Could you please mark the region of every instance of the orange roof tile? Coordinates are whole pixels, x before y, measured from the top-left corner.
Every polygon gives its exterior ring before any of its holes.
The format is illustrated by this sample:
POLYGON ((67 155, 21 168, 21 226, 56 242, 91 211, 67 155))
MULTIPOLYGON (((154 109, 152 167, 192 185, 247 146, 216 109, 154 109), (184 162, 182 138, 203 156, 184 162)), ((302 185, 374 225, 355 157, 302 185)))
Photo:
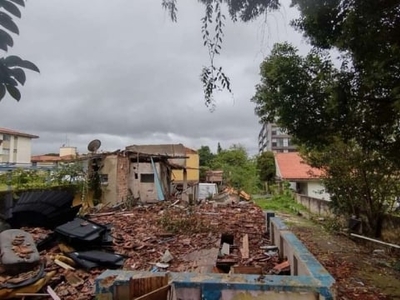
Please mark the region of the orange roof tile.
POLYGON ((322 171, 318 169, 314 168, 310 166, 300 157, 299 153, 295 152, 291 152, 287 153, 275 153, 275 159, 278 177, 285 180, 289 180, 294 179, 303 180, 321 177, 322 171))
POLYGON ((5 128, 0 127, 0 133, 2 134, 6 134, 11 135, 24 137, 31 138, 39 138, 39 136, 34 135, 17 131, 5 128))

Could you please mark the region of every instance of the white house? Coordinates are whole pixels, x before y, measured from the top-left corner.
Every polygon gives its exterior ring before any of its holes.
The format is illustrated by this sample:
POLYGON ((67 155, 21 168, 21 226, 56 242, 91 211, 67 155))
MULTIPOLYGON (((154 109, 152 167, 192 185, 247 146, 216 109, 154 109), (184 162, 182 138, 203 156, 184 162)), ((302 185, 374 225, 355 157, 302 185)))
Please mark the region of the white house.
POLYGON ((13 130, 0 127, 0 163, 26 164, 31 164, 31 139, 39 138, 38 136, 13 130))
POLYGON ((293 152, 289 153, 275 153, 276 175, 277 179, 290 182, 292 188, 298 193, 310 197, 326 200, 330 200, 330 195, 326 191, 321 179, 322 173, 320 169, 313 168, 303 161, 298 152, 293 152))

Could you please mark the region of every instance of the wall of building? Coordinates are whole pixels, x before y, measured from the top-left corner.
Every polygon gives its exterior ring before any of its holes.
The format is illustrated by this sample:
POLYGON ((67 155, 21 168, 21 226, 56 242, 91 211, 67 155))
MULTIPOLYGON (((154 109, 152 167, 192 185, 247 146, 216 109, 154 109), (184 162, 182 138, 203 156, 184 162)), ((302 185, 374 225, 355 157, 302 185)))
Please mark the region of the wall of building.
MULTIPOLYGON (((140 163, 132 162, 130 165, 129 181, 128 186, 131 191, 134 198, 138 198, 144 202, 148 202, 157 200, 157 190, 155 184, 155 178, 156 174, 154 174, 153 168, 151 163, 139 162, 140 163), (144 178, 150 175, 148 174, 153 174, 153 181, 148 181, 144 178)), ((162 176, 161 172, 160 163, 155 163, 158 175, 161 177, 162 176)))
MULTIPOLYGON (((199 180, 199 156, 196 152, 191 154, 186 154, 187 158, 185 164, 187 168, 187 181, 190 182, 198 182, 199 180)), ((172 170, 172 180, 176 183, 182 183, 183 181, 183 170, 172 170)))
POLYGON ((330 196, 329 193, 327 193, 323 184, 319 181, 310 181, 308 182, 307 183, 307 196, 314 198, 325 200, 330 200, 330 196))
POLYGON ((296 151, 296 146, 292 143, 292 139, 290 135, 283 131, 280 127, 273 123, 264 123, 262 128, 259 134, 258 141, 259 139, 259 152, 269 151, 278 152, 291 152, 296 151))
POLYGON ((128 157, 124 155, 119 155, 117 159, 117 201, 123 201, 127 200, 129 195, 130 196, 128 182, 129 184, 129 157, 128 157))
POLYGON ((31 161, 31 139, 26 137, 14 137, 10 146, 10 153, 12 150, 14 154, 16 151, 16 155, 13 156, 13 162, 18 163, 25 164, 29 164, 31 161))
POLYGON ((100 171, 102 179, 102 197, 101 202, 105 204, 109 203, 112 205, 118 202, 117 184, 118 180, 117 177, 118 155, 106 155, 103 160, 103 166, 100 171))
POLYGON ((59 155, 60 157, 65 156, 76 156, 77 152, 77 148, 75 147, 60 147, 59 151, 59 155))

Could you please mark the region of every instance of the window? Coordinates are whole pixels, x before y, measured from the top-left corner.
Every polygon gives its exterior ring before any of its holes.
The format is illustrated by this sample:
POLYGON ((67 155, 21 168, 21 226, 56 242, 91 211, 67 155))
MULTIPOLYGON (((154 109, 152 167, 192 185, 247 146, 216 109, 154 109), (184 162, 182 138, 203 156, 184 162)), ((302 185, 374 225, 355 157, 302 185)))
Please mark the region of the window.
POLYGON ((154 173, 150 173, 146 174, 141 174, 140 178, 142 179, 140 181, 143 183, 153 183, 154 181, 154 173))
POLYGON ((272 147, 276 147, 277 145, 277 139, 272 139, 271 144, 272 147))
POLYGON ((9 155, 10 151, 11 150, 7 148, 3 148, 3 154, 5 155, 9 155))
POLYGON ((6 141, 10 141, 11 139, 11 135, 5 134, 3 134, 3 140, 6 141))
POLYGON ((17 149, 15 149, 14 148, 13 153, 17 153, 17 149))

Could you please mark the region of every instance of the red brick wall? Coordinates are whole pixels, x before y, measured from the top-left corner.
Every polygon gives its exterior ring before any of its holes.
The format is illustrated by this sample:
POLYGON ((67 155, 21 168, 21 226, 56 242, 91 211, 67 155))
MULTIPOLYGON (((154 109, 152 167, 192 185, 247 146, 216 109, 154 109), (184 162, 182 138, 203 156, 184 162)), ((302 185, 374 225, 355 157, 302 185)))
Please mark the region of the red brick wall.
POLYGON ((128 188, 129 176, 129 157, 122 154, 118 155, 117 166, 117 200, 118 202, 126 200, 129 194, 128 188))

